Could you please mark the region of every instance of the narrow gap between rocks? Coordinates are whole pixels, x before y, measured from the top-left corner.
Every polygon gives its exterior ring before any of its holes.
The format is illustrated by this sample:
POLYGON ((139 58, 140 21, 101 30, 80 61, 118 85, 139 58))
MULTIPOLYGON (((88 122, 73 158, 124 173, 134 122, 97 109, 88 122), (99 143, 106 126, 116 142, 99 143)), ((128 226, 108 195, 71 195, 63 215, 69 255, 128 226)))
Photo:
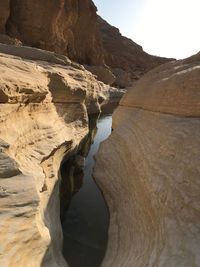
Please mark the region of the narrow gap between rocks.
POLYGON ((112 119, 111 115, 94 115, 90 116, 89 133, 81 145, 77 153, 62 164, 61 169, 62 182, 60 188, 61 218, 64 239, 63 242, 63 254, 70 267, 99 267, 104 257, 107 245, 109 220, 109 212, 103 196, 92 176, 92 172, 95 161, 94 160, 94 156, 97 152, 101 142, 108 138, 111 132, 112 119))

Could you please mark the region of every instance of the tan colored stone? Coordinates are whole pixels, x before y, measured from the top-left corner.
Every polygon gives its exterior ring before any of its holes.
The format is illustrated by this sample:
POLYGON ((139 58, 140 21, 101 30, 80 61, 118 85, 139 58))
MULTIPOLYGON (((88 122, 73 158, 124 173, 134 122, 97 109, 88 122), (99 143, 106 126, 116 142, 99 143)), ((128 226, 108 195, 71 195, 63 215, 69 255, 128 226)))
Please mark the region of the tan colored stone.
POLYGON ((124 97, 120 105, 131 107, 141 108, 147 110, 178 115, 185 116, 189 116, 200 117, 200 92, 199 88, 200 84, 200 54, 198 54, 194 57, 192 57, 185 60, 171 62, 154 69, 142 78, 135 85, 133 89, 128 91, 128 92, 124 97))
MULTIPOLYGON (((0 53, 0 177, 0 267, 37 267, 42 266, 63 267, 67 265, 62 255, 62 235, 59 212, 59 201, 60 165, 64 157, 75 152, 79 144, 88 132, 88 110, 96 108, 96 113, 99 109, 98 97, 106 98, 108 87, 97 81, 93 75, 82 67, 67 60, 61 64, 56 64, 57 57, 52 53, 34 49, 34 56, 38 55, 37 62, 17 56, 21 48, 8 46, 8 50, 12 51, 12 55, 0 53), (41 60, 51 57, 51 62, 41 60)), ((25 52, 29 55, 29 48, 22 47, 25 52)))
POLYGON ((199 166, 200 152, 200 109, 199 105, 200 99, 200 71, 200 59, 199 54, 191 58, 161 66, 145 75, 133 88, 129 90, 122 100, 114 115, 113 122, 113 131, 110 137, 101 146, 97 156, 94 175, 103 192, 109 207, 110 215, 109 242, 107 252, 102 267, 144 267, 148 266, 169 267, 199 267, 200 227, 200 170, 199 166))

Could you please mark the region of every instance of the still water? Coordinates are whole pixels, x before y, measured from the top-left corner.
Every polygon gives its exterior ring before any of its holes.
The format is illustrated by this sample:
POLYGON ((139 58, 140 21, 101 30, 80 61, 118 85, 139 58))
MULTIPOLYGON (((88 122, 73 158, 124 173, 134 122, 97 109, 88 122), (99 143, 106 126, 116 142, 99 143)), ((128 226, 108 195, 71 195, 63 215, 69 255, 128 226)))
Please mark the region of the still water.
MULTIPOLYGON (((101 142, 108 138, 111 132, 112 118, 111 116, 103 116, 98 119, 96 125, 91 127, 89 136, 91 144, 87 153, 83 170, 83 179, 80 179, 80 175, 78 176, 77 181, 72 182, 79 185, 79 191, 74 194, 67 208, 65 208, 62 217, 62 223, 64 239, 63 254, 70 267, 99 267, 105 254, 107 243, 107 237, 109 221, 109 215, 107 207, 102 194, 95 182, 92 176, 92 170, 95 162, 94 160, 94 156, 97 152, 101 142)), ((62 176, 64 176, 67 168, 67 165, 62 168, 62 176)), ((70 161, 66 164, 70 165, 70 161)))

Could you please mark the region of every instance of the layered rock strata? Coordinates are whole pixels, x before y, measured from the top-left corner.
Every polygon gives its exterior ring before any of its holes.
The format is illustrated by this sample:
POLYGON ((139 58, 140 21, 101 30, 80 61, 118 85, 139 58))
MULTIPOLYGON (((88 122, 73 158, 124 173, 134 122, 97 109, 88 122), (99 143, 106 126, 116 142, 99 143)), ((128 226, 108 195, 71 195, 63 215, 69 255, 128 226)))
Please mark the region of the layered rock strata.
POLYGON ((198 267, 200 263, 199 251, 200 243, 200 179, 200 170, 199 166, 200 152, 200 53, 188 59, 163 65, 149 72, 125 95, 115 113, 113 120, 113 131, 108 140, 102 144, 96 159, 95 177, 103 191, 110 210, 110 218, 109 241, 107 252, 102 267, 116 267, 120 266, 135 267, 157 266, 162 267, 198 267))
POLYGON ((0 53, 0 182, 0 266, 7 267, 35 267, 40 266, 63 267, 67 265, 62 256, 62 237, 59 212, 59 195, 60 165, 64 157, 68 157, 75 152, 79 144, 88 132, 88 112, 98 111, 100 104, 108 95, 108 89, 104 84, 97 81, 94 76, 79 65, 73 63, 68 59, 49 52, 30 48, 21 48, 0 46, 0 53), (21 49, 25 52, 24 57, 20 57, 21 49), (12 55, 3 53, 7 49, 12 55), (34 57, 34 61, 30 59, 30 56, 34 57))

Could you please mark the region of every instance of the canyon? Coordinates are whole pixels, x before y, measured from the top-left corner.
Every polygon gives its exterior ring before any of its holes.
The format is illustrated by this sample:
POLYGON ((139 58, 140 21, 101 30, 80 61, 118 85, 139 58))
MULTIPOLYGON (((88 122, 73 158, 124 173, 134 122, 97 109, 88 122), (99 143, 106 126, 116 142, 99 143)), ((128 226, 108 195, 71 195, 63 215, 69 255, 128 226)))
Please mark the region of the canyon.
MULTIPOLYGON (((102 143, 95 157, 94 179, 102 192, 109 210, 109 220, 108 243, 102 267, 199 267, 200 227, 199 167, 200 97, 199 93, 200 77, 200 53, 180 61, 150 55, 143 51, 142 47, 131 40, 121 35, 118 29, 110 25, 96 14, 97 9, 91 0, 57 0, 53 1, 11 0, 1 0, 0 5, 0 235, 0 266, 5 267, 68 267, 67 263, 62 254, 63 238, 60 216, 60 198, 63 177, 61 167, 67 161, 76 156, 89 132, 89 116, 106 110, 113 106, 118 106, 113 115, 112 132, 106 141, 102 143)), ((68 188, 70 199, 73 192, 68 188)), ((83 159, 78 163, 83 166, 83 159)))

